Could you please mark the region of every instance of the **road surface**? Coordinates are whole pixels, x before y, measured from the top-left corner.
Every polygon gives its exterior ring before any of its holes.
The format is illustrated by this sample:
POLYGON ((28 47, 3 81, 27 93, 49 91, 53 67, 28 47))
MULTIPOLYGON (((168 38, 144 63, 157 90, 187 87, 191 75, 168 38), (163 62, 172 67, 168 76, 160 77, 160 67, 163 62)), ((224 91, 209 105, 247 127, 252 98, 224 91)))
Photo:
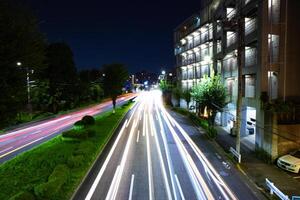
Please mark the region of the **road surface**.
MULTIPOLYGON (((22 127, 15 130, 10 131, 0 136, 0 164, 14 157, 20 153, 25 151, 52 138, 63 131, 69 129, 76 121, 80 120, 83 116, 88 115, 95 115, 113 108, 111 101, 107 101, 98 105, 83 109, 73 112, 59 116, 59 117, 34 123, 25 127, 22 127)), ((135 96, 135 94, 129 94, 121 97, 117 100, 117 104, 119 105, 124 103, 135 96)))
MULTIPOLYGON (((139 95, 135 104, 121 124, 114 138, 109 144, 109 149, 101 155, 75 195, 74 199, 96 200, 101 199, 113 200, 134 199, 140 200, 147 199, 151 200, 178 199, 184 199, 188 200, 199 199, 209 200, 214 199, 245 199, 249 200, 257 198, 249 187, 234 173, 229 179, 235 183, 228 184, 210 162, 184 129, 166 110, 162 104, 159 91, 151 91, 139 95)), ((231 173, 229 169, 227 173, 231 173)))

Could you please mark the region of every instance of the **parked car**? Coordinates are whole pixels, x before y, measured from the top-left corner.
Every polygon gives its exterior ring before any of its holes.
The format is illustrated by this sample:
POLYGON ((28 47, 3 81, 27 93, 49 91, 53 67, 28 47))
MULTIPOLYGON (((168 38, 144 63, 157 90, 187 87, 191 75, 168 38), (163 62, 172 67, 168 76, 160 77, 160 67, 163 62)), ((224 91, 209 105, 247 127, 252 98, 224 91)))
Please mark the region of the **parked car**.
POLYGON ((279 167, 285 170, 295 173, 299 173, 300 167, 300 149, 289 154, 282 156, 278 158, 277 163, 278 167, 279 167))

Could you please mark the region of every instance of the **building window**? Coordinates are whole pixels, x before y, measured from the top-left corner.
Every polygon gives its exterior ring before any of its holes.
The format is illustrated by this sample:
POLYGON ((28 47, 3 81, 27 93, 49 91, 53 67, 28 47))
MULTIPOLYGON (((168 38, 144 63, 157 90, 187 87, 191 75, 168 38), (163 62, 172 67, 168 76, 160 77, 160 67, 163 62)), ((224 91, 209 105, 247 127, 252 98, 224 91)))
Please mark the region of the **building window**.
POLYGON ((278 24, 280 21, 280 0, 268 0, 268 4, 269 18, 270 23, 274 24, 278 24))
POLYGON ((255 98, 255 75, 245 75, 244 78, 243 89, 244 93, 244 97, 249 98, 255 98))
POLYGON ((230 72, 234 71, 237 67, 237 61, 236 57, 233 56, 229 57, 226 56, 223 61, 223 66, 224 72, 230 72))
POLYGON ((279 35, 269 34, 268 37, 268 41, 269 57, 269 63, 275 63, 279 62, 279 35))
POLYGON ((232 78, 228 78, 225 80, 225 84, 227 89, 229 100, 232 101, 235 99, 236 99, 237 95, 237 82, 236 78, 230 77, 232 78))
POLYGON ((225 34, 227 34, 226 37, 227 35, 226 39, 227 37, 227 47, 228 47, 236 42, 236 37, 237 39, 236 34, 237 33, 229 31, 225 34))
POLYGON ((245 65, 246 67, 253 66, 257 64, 257 52, 256 48, 246 47, 245 48, 245 65))
POLYGON ((236 9, 232 8, 227 8, 226 11, 226 15, 228 20, 231 20, 236 14, 236 9))
POLYGON ((217 43, 217 53, 220 53, 222 50, 222 45, 221 40, 218 40, 217 43))
POLYGON ((202 79, 205 75, 208 76, 209 76, 209 65, 202 65, 201 68, 201 77, 202 79))
POLYGON ((245 35, 247 35, 251 33, 256 30, 256 18, 245 18, 245 35))
POLYGON ((278 97, 278 73, 273 71, 268 71, 268 89, 269 97, 271 100, 279 98, 278 97))

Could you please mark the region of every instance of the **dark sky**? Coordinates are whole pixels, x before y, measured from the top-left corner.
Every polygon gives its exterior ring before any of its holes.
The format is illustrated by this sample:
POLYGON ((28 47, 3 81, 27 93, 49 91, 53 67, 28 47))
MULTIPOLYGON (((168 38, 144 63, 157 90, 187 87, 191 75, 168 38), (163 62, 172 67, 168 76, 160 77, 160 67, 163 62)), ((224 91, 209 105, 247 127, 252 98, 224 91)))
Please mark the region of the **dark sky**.
POLYGON ((49 42, 65 41, 70 45, 73 51, 76 64, 79 69, 90 68, 98 68, 104 64, 115 62, 125 63, 130 69, 133 72, 143 69, 147 69, 151 71, 158 71, 164 68, 174 66, 173 43, 173 32, 174 28, 200 8, 200 0, 191 0, 187 1, 179 0, 139 0, 135 1, 123 0, 32 0, 26 0, 37 16, 40 21, 40 28, 46 35, 49 42))

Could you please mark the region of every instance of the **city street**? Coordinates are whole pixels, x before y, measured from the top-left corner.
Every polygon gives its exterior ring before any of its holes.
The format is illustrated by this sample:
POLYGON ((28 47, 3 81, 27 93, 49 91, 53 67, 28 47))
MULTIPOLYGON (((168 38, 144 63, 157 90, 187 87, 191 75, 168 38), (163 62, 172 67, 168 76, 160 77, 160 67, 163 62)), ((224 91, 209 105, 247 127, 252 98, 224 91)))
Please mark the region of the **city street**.
POLYGON ((152 91, 140 94, 136 100, 136 103, 119 127, 113 141, 109 143, 109 149, 104 152, 100 157, 91 171, 75 195, 74 199, 140 199, 185 199, 189 200, 196 199, 257 199, 254 193, 248 186, 237 174, 237 170, 233 168, 220 170, 219 165, 222 165, 222 161, 212 161, 207 159, 206 154, 216 154, 210 148, 206 149, 204 153, 194 142, 184 128, 164 107, 161 101, 161 95, 159 91, 152 91), (225 170, 229 179, 223 179, 225 170))
MULTIPOLYGON (((34 123, 8 132, 0 136, 0 164, 8 160, 23 152, 52 138, 63 131, 69 129, 76 121, 80 120, 83 116, 88 115, 95 115, 112 109, 112 104, 110 100, 105 102, 88 108, 83 109, 59 116, 59 117, 34 123)), ((135 94, 129 94, 121 97, 117 100, 117 105, 120 105, 124 103, 135 96, 135 94)))

